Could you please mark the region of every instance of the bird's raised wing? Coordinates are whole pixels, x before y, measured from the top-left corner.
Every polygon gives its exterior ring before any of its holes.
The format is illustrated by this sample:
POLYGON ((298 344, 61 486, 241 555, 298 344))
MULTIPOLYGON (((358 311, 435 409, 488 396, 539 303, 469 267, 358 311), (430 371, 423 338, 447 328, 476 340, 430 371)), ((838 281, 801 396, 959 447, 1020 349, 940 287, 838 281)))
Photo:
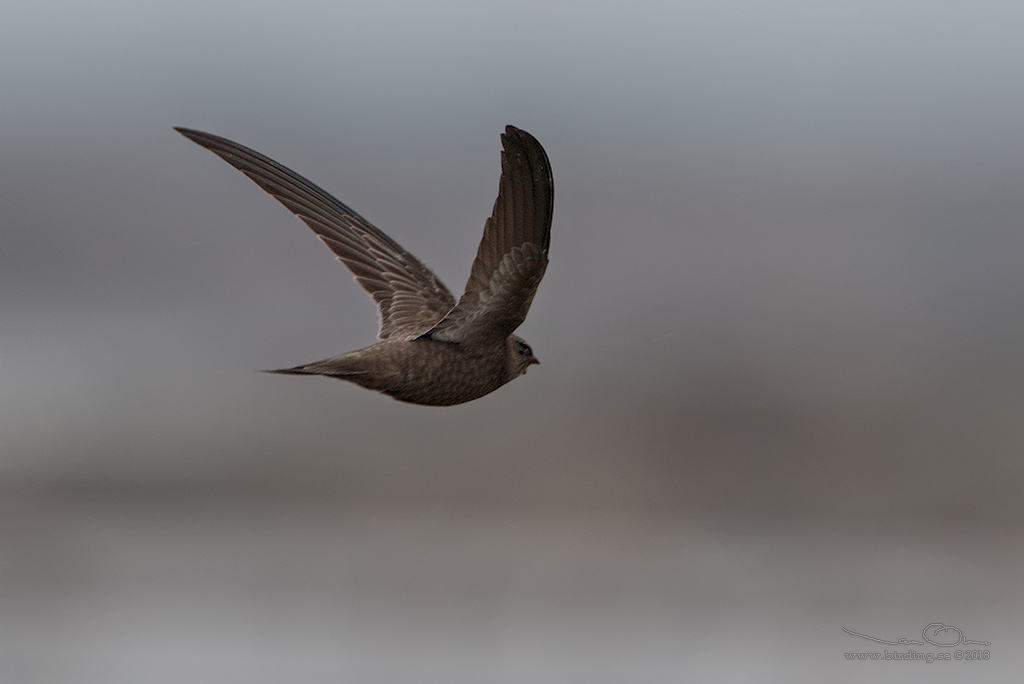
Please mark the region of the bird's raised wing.
POLYGON ((536 139, 524 131, 508 126, 503 136, 502 172, 498 194, 491 217, 486 221, 484 234, 464 293, 455 308, 424 334, 435 339, 463 343, 488 343, 504 340, 523 322, 547 266, 553 208, 553 177, 546 153, 536 139))
POLYGON ((179 133, 216 154, 246 175, 306 223, 352 272, 355 278, 378 304, 380 321, 379 338, 418 336, 442 319, 456 304, 454 297, 431 270, 387 235, 324 190, 284 166, 253 150, 221 137, 190 129, 176 128, 179 133))

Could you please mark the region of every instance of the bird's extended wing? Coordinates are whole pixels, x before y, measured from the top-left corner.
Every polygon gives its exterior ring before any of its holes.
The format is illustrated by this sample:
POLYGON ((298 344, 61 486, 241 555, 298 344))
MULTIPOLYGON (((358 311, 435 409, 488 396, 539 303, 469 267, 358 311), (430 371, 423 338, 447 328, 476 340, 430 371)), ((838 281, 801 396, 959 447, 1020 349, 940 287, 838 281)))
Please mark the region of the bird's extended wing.
POLYGON ((547 265, 553 207, 553 177, 546 153, 536 139, 524 131, 508 126, 503 136, 502 172, 498 194, 491 217, 486 221, 484 233, 465 291, 455 308, 425 334, 435 339, 463 343, 489 343, 505 339, 523 322, 547 265))
POLYGON ((418 336, 442 319, 455 305, 455 298, 431 270, 387 235, 324 190, 284 166, 253 150, 221 137, 190 129, 176 128, 179 133, 216 154, 246 175, 306 223, 352 272, 356 279, 378 304, 380 321, 379 338, 418 336))

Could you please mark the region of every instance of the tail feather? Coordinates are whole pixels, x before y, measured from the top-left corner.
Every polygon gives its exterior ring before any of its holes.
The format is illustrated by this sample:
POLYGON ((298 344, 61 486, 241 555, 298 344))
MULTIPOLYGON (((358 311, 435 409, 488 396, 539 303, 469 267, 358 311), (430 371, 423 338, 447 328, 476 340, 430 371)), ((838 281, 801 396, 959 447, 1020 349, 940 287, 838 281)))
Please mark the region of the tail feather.
POLYGON ((326 360, 302 365, 290 368, 263 370, 259 372, 275 374, 296 375, 323 375, 342 378, 345 378, 369 374, 364 370, 358 370, 349 368, 345 368, 336 362, 336 359, 328 359, 326 360))
POLYGON ((319 374, 316 370, 312 370, 306 366, 298 366, 290 368, 261 370, 260 372, 274 374, 299 375, 314 375, 319 374))

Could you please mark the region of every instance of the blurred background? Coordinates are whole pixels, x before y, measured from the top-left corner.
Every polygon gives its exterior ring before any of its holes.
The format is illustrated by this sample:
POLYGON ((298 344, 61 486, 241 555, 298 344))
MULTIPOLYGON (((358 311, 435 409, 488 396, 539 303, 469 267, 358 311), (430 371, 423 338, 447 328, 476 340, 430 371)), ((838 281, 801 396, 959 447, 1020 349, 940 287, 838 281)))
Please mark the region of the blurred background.
POLYGON ((1007 681, 1024 667, 1024 458, 1024 273, 1023 5, 1000 2, 409 2, 73 1, 7 0, 0 11, 0 673, 3 683, 70 682, 916 682, 1007 681), (379 225, 460 293, 498 187, 500 132, 510 123, 532 132, 547 148, 557 181, 551 264, 522 333, 544 364, 489 397, 447 410, 410 406, 338 381, 260 375, 252 371, 307 362, 373 342, 377 322, 372 302, 306 227, 233 168, 173 132, 174 125, 204 129, 251 146, 304 174, 379 225), (988 662, 848 662, 843 653, 894 649, 844 632, 915 640, 934 621, 991 644, 988 662))

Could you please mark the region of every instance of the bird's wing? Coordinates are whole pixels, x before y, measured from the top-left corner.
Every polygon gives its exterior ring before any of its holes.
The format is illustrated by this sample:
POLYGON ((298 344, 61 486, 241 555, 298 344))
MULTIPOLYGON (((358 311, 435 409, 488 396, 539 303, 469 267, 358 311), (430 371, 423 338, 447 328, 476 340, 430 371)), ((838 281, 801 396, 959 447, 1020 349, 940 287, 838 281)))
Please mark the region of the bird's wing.
POLYGON ((179 133, 216 154, 246 175, 306 223, 352 272, 355 278, 378 304, 380 321, 379 338, 418 336, 443 318, 456 304, 454 297, 431 270, 387 235, 325 191, 288 168, 253 150, 221 137, 190 129, 176 128, 179 133))
POLYGON ((503 136, 502 172, 498 194, 491 217, 486 221, 484 233, 465 291, 455 308, 425 334, 435 339, 454 342, 487 343, 504 340, 523 322, 547 265, 553 207, 553 177, 546 153, 536 139, 524 131, 508 126, 503 136))

